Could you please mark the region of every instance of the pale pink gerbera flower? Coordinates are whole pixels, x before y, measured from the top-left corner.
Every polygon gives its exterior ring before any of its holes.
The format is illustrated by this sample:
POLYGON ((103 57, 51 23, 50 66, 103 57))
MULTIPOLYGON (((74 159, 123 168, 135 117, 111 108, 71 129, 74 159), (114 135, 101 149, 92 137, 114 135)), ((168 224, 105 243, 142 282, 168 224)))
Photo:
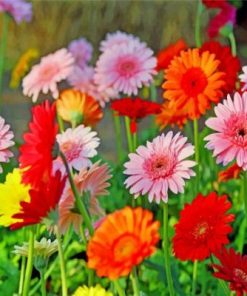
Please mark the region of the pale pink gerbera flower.
POLYGON ((50 90, 54 99, 58 98, 59 93, 57 83, 67 78, 73 69, 74 63, 74 59, 71 53, 68 52, 67 49, 64 48, 57 51, 42 58, 39 64, 32 67, 30 72, 23 80, 23 93, 28 96, 32 96, 33 102, 36 102, 41 91, 46 95, 50 90))
MULTIPOLYGON (((14 138, 14 134, 13 133, 10 129, 10 126, 7 124, 5 124, 5 120, 0 115, 0 162, 3 163, 7 163, 12 156, 13 158, 13 154, 9 149, 10 147, 14 145, 14 141, 11 140, 14 138)), ((3 171, 1 165, 0 166, 0 174, 3 171)))
MULTIPOLYGON (((84 197, 84 202, 88 203, 89 211, 91 215, 95 215, 99 217, 102 217, 106 214, 100 206, 96 197, 108 195, 109 193, 107 189, 110 185, 108 181, 111 177, 109 170, 109 168, 106 164, 100 165, 100 160, 94 164, 88 169, 82 169, 78 174, 74 175, 74 182, 80 195, 82 196, 86 193, 89 194, 88 198, 84 197)), ((79 232, 82 221, 82 216, 75 211, 75 200, 71 188, 68 182, 63 194, 63 195, 59 204, 59 224, 62 234, 66 232, 70 225, 72 225, 77 233, 79 232)))
POLYGON ((208 149, 213 150, 213 155, 217 157, 217 163, 223 163, 224 166, 233 161, 234 160, 236 161, 238 166, 242 168, 243 170, 247 170, 247 91, 242 96, 238 93, 234 93, 234 100, 231 99, 230 95, 228 95, 226 100, 219 104, 214 108, 216 117, 208 119, 206 122, 207 126, 216 131, 216 133, 210 134, 204 140, 209 141, 206 146, 208 149))
POLYGON ((137 46, 137 42, 128 42, 130 43, 112 47, 114 48, 105 51, 99 58, 96 65, 94 78, 95 82, 99 87, 99 91, 103 91, 108 88, 112 88, 118 92, 122 92, 128 95, 137 95, 138 91, 143 85, 148 86, 153 81, 153 77, 156 73, 155 68, 157 64, 157 59, 153 55, 153 51, 141 43, 137 46))
POLYGON ((169 131, 166 135, 163 134, 157 137, 151 142, 147 142, 147 146, 139 146, 136 151, 136 153, 130 153, 129 156, 130 160, 124 165, 126 169, 124 173, 129 176, 125 182, 127 188, 130 188, 130 193, 134 195, 135 198, 141 194, 142 195, 148 194, 148 198, 151 203, 154 199, 158 203, 162 200, 168 203, 168 188, 174 193, 183 192, 185 184, 184 179, 188 179, 196 174, 190 169, 195 165, 195 161, 185 159, 194 154, 194 148, 190 143, 186 143, 187 138, 182 136, 178 133, 173 136, 173 132, 169 131))
POLYGON ((75 65, 83 69, 90 60, 91 60, 92 56, 93 48, 91 44, 84 38, 79 38, 81 39, 74 40, 70 43, 68 47, 69 51, 73 56, 75 60, 75 65))
POLYGON ((247 66, 245 66, 242 68, 243 74, 239 75, 240 80, 243 84, 242 91, 243 91, 247 90, 247 66))
MULTIPOLYGON (((88 159, 94 157, 97 153, 96 149, 99 145, 99 141, 100 141, 98 137, 96 137, 97 133, 95 131, 91 131, 91 127, 85 127, 84 125, 80 125, 73 129, 69 128, 64 132, 56 136, 57 142, 58 142, 60 151, 63 153, 70 167, 76 169, 78 171, 91 165, 91 161, 88 159)), ((63 173, 65 169, 61 160, 59 157, 54 163, 54 170, 60 169, 63 173)))

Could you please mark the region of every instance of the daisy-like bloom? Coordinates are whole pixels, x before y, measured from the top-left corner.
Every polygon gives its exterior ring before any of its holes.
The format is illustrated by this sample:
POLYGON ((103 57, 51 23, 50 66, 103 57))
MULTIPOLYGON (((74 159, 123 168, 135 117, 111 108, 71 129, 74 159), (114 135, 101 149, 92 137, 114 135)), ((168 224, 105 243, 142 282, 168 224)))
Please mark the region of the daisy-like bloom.
POLYGON ((238 79, 238 73, 240 70, 240 62, 238 58, 232 55, 230 47, 222 45, 218 42, 214 41, 210 41, 203 44, 200 50, 202 52, 208 51, 211 53, 215 54, 215 58, 220 61, 218 68, 219 71, 227 73, 224 77, 225 84, 222 88, 223 91, 225 95, 226 95, 233 92, 236 88, 236 83, 238 79))
POLYGON ((99 87, 99 91, 104 91, 105 89, 112 88, 118 92, 122 92, 128 96, 137 95, 138 89, 145 85, 148 86, 152 83, 153 77, 156 73, 157 59, 153 55, 153 51, 139 42, 139 43, 132 41, 127 44, 123 44, 120 46, 116 46, 103 52, 99 58, 96 65, 94 78, 95 82, 99 87))
POLYGON ((59 99, 56 101, 57 111, 60 117, 64 120, 70 122, 74 126, 81 123, 85 125, 93 126, 97 123, 102 119, 103 115, 102 109, 100 107, 98 102, 93 98, 85 93, 71 89, 69 89, 64 91, 60 94, 59 99))
POLYGON ((198 118, 206 112, 206 110, 210 108, 210 103, 216 103, 223 97, 222 87, 225 83, 224 78, 225 74, 217 69, 221 61, 215 59, 215 55, 208 52, 204 52, 200 54, 199 49, 189 49, 186 51, 181 52, 180 56, 176 56, 171 62, 169 67, 165 72, 165 80, 166 80, 162 86, 164 89, 164 97, 177 105, 177 108, 187 108, 190 119, 198 118))
POLYGON ((40 93, 41 92, 47 94, 50 90, 52 95, 55 99, 59 96, 58 88, 57 84, 61 81, 67 78, 73 69, 74 63, 74 59, 71 53, 67 49, 63 48, 53 53, 41 58, 41 60, 39 64, 33 66, 31 70, 27 76, 23 80, 23 91, 24 95, 31 97, 32 95, 32 101, 36 102, 40 93))
POLYGON ((184 192, 184 188, 185 184, 184 179, 188 179, 196 174, 191 169, 196 163, 191 160, 187 160, 186 158, 194 154, 194 148, 190 143, 186 143, 187 138, 180 135, 180 132, 174 135, 171 131, 166 134, 159 135, 151 142, 147 142, 147 146, 139 146, 136 151, 136 153, 130 153, 129 156, 130 160, 124 164, 125 168, 124 173, 129 176, 125 182, 126 187, 130 188, 130 192, 136 199, 140 194, 143 195, 148 194, 148 198, 150 202, 154 201, 158 203, 162 200, 168 203, 168 189, 170 189, 173 193, 184 192))
POLYGON ((214 270, 215 268, 214 277, 221 279, 230 283, 230 289, 236 292, 237 296, 242 296, 246 295, 247 291, 247 256, 236 252, 231 248, 228 250, 224 248, 217 255, 218 259, 220 260, 220 264, 213 264, 214 270))
POLYGON ((204 139, 209 142, 205 145, 209 150, 213 150, 213 155, 217 157, 216 159, 217 163, 223 163, 224 166, 233 161, 236 161, 237 165, 244 170, 247 170, 247 91, 242 96, 238 93, 234 93, 234 100, 228 94, 228 98, 214 108, 216 117, 208 119, 206 122, 206 125, 217 132, 209 135, 204 139))
POLYGON ((89 61, 91 60, 92 56, 93 48, 91 44, 84 38, 80 38, 76 40, 71 41, 68 47, 69 52, 72 54, 75 60, 75 65, 79 66, 80 68, 84 68, 89 61))
POLYGON ((75 296, 112 296, 114 295, 110 292, 108 292, 103 288, 99 285, 97 285, 94 287, 88 287, 84 285, 84 286, 78 288, 74 294, 72 295, 75 296))
MULTIPOLYGON (((0 115, 0 163, 7 163, 12 156, 13 158, 13 153, 8 149, 11 147, 15 144, 13 140, 14 136, 13 132, 10 130, 10 126, 7 124, 5 124, 5 120, 0 115)), ((0 174, 3 171, 1 165, 0 166, 0 174)))
POLYGON ((183 39, 179 39, 176 43, 172 44, 158 52, 157 57, 158 62, 157 65, 157 71, 160 71, 166 69, 169 65, 171 61, 175 56, 179 55, 181 51, 187 49, 188 47, 184 40, 183 39))
POLYGON ((53 147, 55 143, 56 135, 58 130, 58 126, 55 122, 56 112, 55 108, 55 104, 50 104, 48 100, 47 100, 41 104, 37 105, 32 108, 32 120, 29 124, 30 131, 26 132, 23 136, 25 142, 20 147, 20 157, 19 155, 20 168, 23 169, 23 182, 26 184, 30 184, 34 187, 37 187, 41 181, 46 181, 51 172, 53 159, 52 154, 53 147))
POLYGON ((246 91, 247 89, 247 66, 244 66, 242 69, 243 73, 240 75, 239 76, 240 80, 243 84, 242 91, 246 91))
POLYGON ((58 170, 54 175, 50 175, 46 182, 40 182, 39 187, 34 189, 29 189, 30 201, 23 201, 19 203, 21 208, 18 213, 15 214, 11 217, 22 220, 11 224, 10 229, 17 229, 28 225, 32 225, 40 223, 44 221, 44 219, 49 218, 49 214, 51 214, 51 219, 53 219, 54 214, 52 214, 56 209, 59 201, 63 192, 66 178, 61 176, 61 174, 58 170))
POLYGON ((141 99, 142 98, 121 98, 123 99, 116 100, 111 103, 111 109, 115 111, 117 116, 125 116, 129 117, 131 121, 130 126, 131 132, 134 133, 136 132, 137 126, 136 128, 137 121, 146 117, 149 115, 152 115, 160 113, 161 109, 161 105, 157 103, 141 99))
POLYGON ((176 257, 181 260, 203 260, 221 249, 223 245, 229 243, 227 235, 232 231, 232 227, 228 224, 234 220, 234 215, 226 213, 231 208, 231 204, 227 199, 227 195, 219 196, 214 192, 213 192, 206 196, 200 194, 193 200, 191 204, 187 204, 181 212, 179 221, 175 226, 175 234, 173 238, 173 249, 176 257))
POLYGON ((29 192, 30 186, 22 183, 22 178, 20 169, 14 169, 12 173, 7 174, 5 182, 0 184, 0 225, 7 227, 16 222, 21 221, 12 217, 12 216, 20 211, 20 202, 25 201, 29 201, 30 199, 29 192))
MULTIPOLYGON (((108 181, 111 177, 109 170, 109 167, 105 164, 100 165, 99 161, 94 164, 88 169, 82 169, 78 174, 74 175, 74 182, 77 189, 81 197, 84 193, 89 193, 89 200, 85 201, 88 202, 88 206, 90 214, 102 217, 106 214, 104 212, 100 207, 96 197, 108 195, 109 193, 107 189, 110 185, 108 181)), ((75 206, 75 199, 71 188, 68 182, 66 186, 59 204, 59 227, 62 233, 66 232, 70 225, 73 225, 74 230, 78 233, 80 232, 80 227, 82 224, 82 216, 74 210, 75 206)))
POLYGON ((232 179, 236 179, 239 178, 241 171, 242 171, 240 167, 235 163, 229 167, 228 168, 224 170, 219 172, 218 177, 218 182, 225 182, 232 179))
POLYGON ((14 18, 15 22, 19 24, 20 23, 25 20, 25 21, 30 22, 32 17, 32 4, 23 0, 1 0, 0 3, 0 12, 5 12, 9 14, 14 18))
MULTIPOLYGON (((92 131, 90 127, 85 127, 84 125, 80 125, 73 129, 71 128, 66 129, 66 131, 56 136, 57 141, 60 150, 64 155, 70 167, 75 169, 79 171, 83 168, 89 167, 91 164, 90 158, 94 157, 97 153, 96 148, 99 146, 100 140, 96 135, 98 134, 94 131, 92 131)), ((62 158, 57 158, 54 164, 54 169, 58 168, 63 172, 65 168, 61 159, 62 158)))
POLYGON ((159 240, 159 228, 160 224, 159 221, 153 221, 153 213, 140 207, 134 209, 129 207, 126 207, 107 216, 99 228, 95 231, 94 235, 90 240, 87 249, 88 263, 88 267, 95 270, 98 276, 101 277, 105 276, 112 280, 116 279, 122 276, 127 276, 131 271, 133 267, 140 264, 145 258, 151 256, 155 251, 155 246, 159 240))

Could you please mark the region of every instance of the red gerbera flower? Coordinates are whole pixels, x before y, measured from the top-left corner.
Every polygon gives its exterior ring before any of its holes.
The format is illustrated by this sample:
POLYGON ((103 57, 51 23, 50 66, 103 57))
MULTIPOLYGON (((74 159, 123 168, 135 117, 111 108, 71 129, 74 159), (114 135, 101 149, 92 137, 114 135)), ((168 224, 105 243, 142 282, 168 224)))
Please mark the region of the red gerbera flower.
POLYGON ((217 254, 217 257, 220 261, 221 265, 217 264, 212 265, 216 270, 214 274, 213 273, 214 277, 230 282, 230 289, 237 292, 237 296, 244 296, 247 291, 247 255, 241 256, 241 253, 236 253, 232 248, 228 250, 224 248, 221 252, 217 254))
POLYGON ((231 49, 227 46, 222 45, 218 42, 214 41, 212 41, 204 43, 200 50, 202 52, 209 51, 210 53, 214 53, 216 57, 215 58, 220 61, 218 68, 219 71, 224 72, 227 74, 223 77, 226 83, 222 88, 223 91, 225 95, 233 92, 236 88, 235 86, 238 79, 238 72, 240 71, 241 67, 238 57, 234 57, 231 52, 231 49))
POLYGON ((208 8, 219 8, 226 3, 227 0, 202 0, 202 3, 208 8))
POLYGON ((227 199, 227 195, 218 196, 214 191, 205 197, 199 193, 190 205, 187 204, 181 212, 179 221, 175 226, 175 235, 173 239, 173 248, 176 257, 181 260, 203 260, 213 253, 217 252, 221 247, 229 242, 227 236, 232 231, 232 227, 228 224, 234 220, 234 214, 227 214, 227 211, 231 208, 231 204, 227 199))
POLYGON ((130 118, 131 120, 131 132, 134 133, 136 132, 136 124, 137 120, 141 119, 149 115, 161 113, 161 106, 160 104, 141 99, 142 98, 121 98, 123 99, 116 100, 111 103, 111 108, 116 111, 118 116, 126 116, 130 118))
POLYGON ((30 131, 24 134, 23 139, 24 137, 25 142, 20 148, 20 155, 19 160, 20 164, 20 168, 24 169, 23 172, 23 182, 26 184, 30 184, 34 187, 38 187, 40 181, 45 181, 50 175, 52 168, 52 151, 58 129, 58 127, 55 121, 56 112, 55 108, 55 104, 50 104, 47 99, 45 102, 32 108, 32 120, 29 124, 30 131))
POLYGON ((236 164, 238 163, 235 163, 226 169, 219 172, 218 177, 218 182, 225 182, 232 179, 236 179, 238 178, 240 174, 242 169, 236 164))
POLYGON ((42 219, 48 217, 49 213, 53 210, 55 210, 62 194, 64 188, 65 182, 66 177, 61 177, 61 174, 58 170, 54 176, 50 176, 47 182, 40 182, 39 188, 34 189, 30 189, 29 193, 30 197, 30 202, 24 202, 24 201, 20 203, 21 209, 19 213, 13 215, 13 218, 22 219, 22 221, 15 223, 11 225, 11 229, 17 229, 27 225, 31 225, 41 223, 42 219))

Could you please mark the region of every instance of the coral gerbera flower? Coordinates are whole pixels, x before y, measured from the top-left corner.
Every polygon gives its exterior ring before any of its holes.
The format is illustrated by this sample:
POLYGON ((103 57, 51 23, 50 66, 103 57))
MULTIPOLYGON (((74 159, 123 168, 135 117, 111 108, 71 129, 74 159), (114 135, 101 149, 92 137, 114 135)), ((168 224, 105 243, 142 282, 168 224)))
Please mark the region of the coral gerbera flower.
POLYGON ((153 254, 155 250, 155 246, 160 239, 158 230, 160 225, 159 221, 154 222, 152 213, 139 207, 134 209, 126 207, 107 216, 100 226, 95 232, 93 237, 90 240, 87 249, 88 263, 88 267, 96 270, 97 275, 100 277, 106 276, 112 280, 128 275, 133 267, 139 264, 147 257, 153 254))
POLYGON ((61 81, 67 78, 73 69, 74 63, 74 59, 71 53, 67 51, 68 50, 64 48, 57 51, 42 58, 39 64, 33 66, 30 72, 23 80, 23 93, 28 96, 32 96, 32 101, 36 102, 41 91, 46 94, 51 91, 53 98, 57 98, 59 94, 57 84, 61 81))
POLYGON ((21 145, 20 150, 19 163, 20 161, 20 168, 23 169, 23 182, 26 184, 30 184, 34 187, 37 187, 40 181, 46 181, 51 172, 52 168, 52 153, 53 147, 55 143, 55 138, 58 130, 58 126, 55 122, 56 111, 55 108, 55 104, 50 104, 47 99, 43 104, 37 105, 32 108, 32 120, 29 124, 30 131, 24 134, 23 136, 25 143, 21 145))
POLYGON ((242 96, 238 93, 234 93, 234 97, 233 101, 229 95, 228 95, 227 99, 223 101, 224 102, 219 104, 214 108, 216 115, 216 117, 208 119, 206 122, 207 126, 216 131, 217 132, 209 135, 204 139, 209 142, 205 145, 208 149, 213 150, 213 155, 217 157, 217 163, 223 163, 224 166, 231 162, 235 160, 238 166, 242 168, 243 170, 247 170, 247 91, 242 96))
POLYGON ((137 197, 141 194, 142 195, 148 194, 148 198, 151 203, 154 199, 158 203, 162 200, 168 203, 168 189, 177 194, 179 192, 183 192, 185 183, 183 179, 188 179, 196 174, 191 169, 195 164, 195 162, 190 160, 186 160, 186 158, 194 154, 194 148, 191 144, 187 143, 186 144, 187 138, 182 136, 178 133, 173 136, 173 132, 169 131, 166 135, 157 136, 152 142, 147 142, 147 146, 139 146, 136 151, 136 153, 130 153, 129 156, 130 160, 124 164, 126 169, 124 173, 129 176, 125 182, 126 187, 130 189, 130 193, 137 197))
POLYGON ((96 124, 103 117, 103 113, 100 107, 98 102, 93 98, 85 93, 78 91, 69 89, 64 91, 60 94, 59 98, 56 102, 57 107, 57 111, 59 115, 62 119, 71 123, 74 127, 78 124, 82 123, 87 126, 87 125, 92 126, 96 124))
POLYGON ((244 66, 242 69, 243 73, 240 75, 239 76, 240 80, 243 84, 242 91, 246 91, 247 89, 247 66, 244 66))
POLYGON ((223 91, 225 95, 232 93, 235 89, 236 91, 236 83, 238 79, 238 73, 240 70, 240 63, 239 58, 232 55, 230 47, 222 45, 218 42, 214 41, 210 41, 203 44, 200 50, 202 52, 208 51, 211 53, 215 54, 215 58, 220 61, 218 68, 219 71, 226 73, 224 77, 225 84, 222 88, 223 91))
POLYGON ((114 295, 110 292, 108 292, 103 288, 99 285, 97 285, 94 287, 88 287, 84 285, 84 286, 78 288, 74 294, 72 295, 75 296, 112 296, 114 295))
POLYGON ((230 289, 236 292, 238 296, 242 296, 246 295, 247 291, 247 256, 245 255, 241 256, 241 254, 236 252, 231 247, 228 251, 225 247, 221 251, 217 253, 217 257, 220 261, 220 264, 212 264, 213 268, 216 269, 213 275, 217 278, 221 279, 230 283, 230 289))
POLYGON ((80 38, 76 40, 71 41, 68 47, 69 52, 72 54, 75 60, 75 65, 76 65, 81 68, 84 68, 88 62, 89 62, 92 57, 93 48, 91 44, 84 38, 80 38))
POLYGON ((239 178, 241 171, 242 171, 240 167, 235 163, 226 169, 219 172, 218 177, 218 182, 225 182, 232 179, 236 179, 239 178))
MULTIPOLYGON (((13 140, 14 136, 13 132, 10 130, 10 126, 7 124, 5 124, 5 120, 0 115, 0 163, 5 163, 9 162, 9 160, 13 155, 13 153, 8 149, 11 147, 15 144, 13 140)), ((0 166, 0 174, 3 171, 1 165, 0 166)))
POLYGON ((115 112, 116 110, 116 115, 121 116, 126 116, 130 118, 131 122, 131 132, 134 133, 136 132, 136 125, 137 121, 149 115, 156 114, 157 114, 161 111, 161 107, 160 104, 141 99, 142 98, 121 98, 123 99, 116 100, 111 103, 111 107, 115 112))
POLYGON ((3 11, 8 13, 14 18, 15 22, 19 24, 20 23, 24 20, 28 22, 30 22, 32 18, 32 4, 23 0, 1 0, 0 3, 0 12, 2 12, 3 11))
POLYGON ((221 247, 229 242, 227 235, 232 231, 232 227, 228 224, 234 220, 234 214, 227 214, 227 211, 231 208, 231 204, 227 199, 227 195, 219 196, 214 192, 213 192, 206 196, 198 194, 191 204, 187 204, 181 212, 179 221, 175 226, 175 235, 173 238, 173 249, 176 257, 181 260, 203 260, 212 254, 221 249, 221 247))
POLYGON ((166 80, 162 86, 165 90, 163 96, 167 99, 177 104, 177 108, 184 108, 188 110, 188 114, 191 119, 198 118, 206 112, 210 107, 211 102, 216 103, 220 100, 223 94, 222 91, 222 87, 225 83, 223 79, 224 77, 224 73, 217 70, 220 63, 220 61, 215 59, 215 55, 208 52, 204 52, 200 54, 199 49, 189 49, 186 51, 181 52, 180 56, 176 56, 171 62, 169 67, 165 72, 165 78, 166 80))

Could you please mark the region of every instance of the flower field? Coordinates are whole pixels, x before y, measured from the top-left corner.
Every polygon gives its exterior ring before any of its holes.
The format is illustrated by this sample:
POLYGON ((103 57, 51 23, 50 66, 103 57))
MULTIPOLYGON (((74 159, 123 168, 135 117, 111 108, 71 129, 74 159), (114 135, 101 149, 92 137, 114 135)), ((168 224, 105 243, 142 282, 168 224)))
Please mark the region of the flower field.
MULTIPOLYGON (((116 30, 105 30, 104 35, 97 45, 84 36, 83 32, 62 45, 43 53, 42 46, 27 45, 25 51, 13 62, 8 62, 15 45, 10 43, 11 34, 17 26, 32 27, 33 21, 43 15, 34 1, 20 0, 0 0, 1 25, 0 30, 0 186, 0 295, 5 296, 240 296, 247 295, 247 133, 247 81, 246 46, 238 43, 236 28, 246 15, 246 2, 239 0, 196 0, 192 39, 182 35, 165 46, 153 49, 152 44, 121 26, 116 30), (18 93, 29 103, 28 116, 23 116, 24 124, 17 127, 12 123, 14 115, 22 113, 19 108, 10 102, 2 107, 6 92, 12 96, 18 93)), ((89 5, 79 1, 77 7, 89 5)), ((54 6, 65 5, 58 1, 54 6)), ((118 3, 113 1, 109 8, 118 3)), ((95 6, 101 7, 100 1, 95 6)))

